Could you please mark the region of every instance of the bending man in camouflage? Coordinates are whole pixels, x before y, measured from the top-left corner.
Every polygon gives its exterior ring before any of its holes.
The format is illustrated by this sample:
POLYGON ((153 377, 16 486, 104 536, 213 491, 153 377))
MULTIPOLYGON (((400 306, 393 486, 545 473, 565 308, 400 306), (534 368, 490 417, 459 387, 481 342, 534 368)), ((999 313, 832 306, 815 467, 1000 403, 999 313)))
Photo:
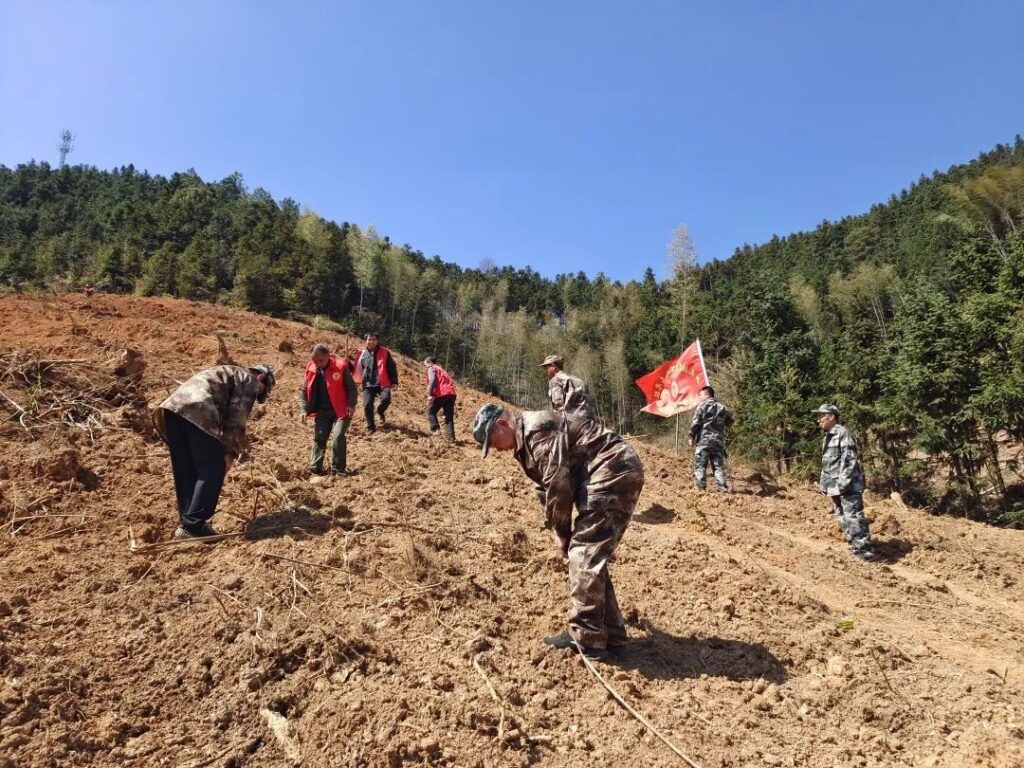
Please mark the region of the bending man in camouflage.
POLYGON ((819 426, 825 431, 822 448, 822 466, 820 478, 820 490, 831 499, 835 515, 841 530, 851 546, 854 555, 864 560, 873 560, 876 556, 871 542, 868 522, 865 517, 863 504, 864 474, 859 461, 856 443, 847 428, 839 423, 839 412, 836 406, 824 403, 815 412, 819 426))
POLYGON ((691 444, 695 445, 694 472, 696 487, 700 490, 705 490, 707 465, 709 461, 712 465, 717 487, 720 492, 727 492, 725 468, 725 430, 733 424, 733 417, 729 409, 715 399, 713 387, 705 386, 700 391, 700 402, 693 413, 690 431, 691 444))
POLYGON ((586 383, 580 378, 567 374, 562 370, 563 358, 559 355, 550 355, 539 365, 544 368, 549 380, 549 399, 554 410, 570 415, 574 415, 595 421, 599 418, 595 402, 586 383))
POLYGON ((543 641, 558 648, 579 649, 593 659, 623 651, 628 637, 607 566, 630 520, 644 483, 643 466, 637 453, 622 437, 589 420, 550 411, 528 411, 517 414, 494 404, 486 404, 477 414, 472 430, 486 457, 489 449, 512 452, 528 477, 536 484, 538 496, 555 533, 558 550, 569 563, 570 610, 567 633, 547 638, 543 641), (574 522, 572 513, 574 504, 578 512, 574 522))
POLYGON ((209 523, 215 511, 225 476, 246 444, 246 423, 255 402, 264 403, 276 380, 270 368, 264 365, 247 368, 231 365, 222 365, 198 372, 184 383, 152 412, 153 422, 169 449, 176 493, 180 524, 175 533, 176 538, 191 538, 217 535, 209 523))

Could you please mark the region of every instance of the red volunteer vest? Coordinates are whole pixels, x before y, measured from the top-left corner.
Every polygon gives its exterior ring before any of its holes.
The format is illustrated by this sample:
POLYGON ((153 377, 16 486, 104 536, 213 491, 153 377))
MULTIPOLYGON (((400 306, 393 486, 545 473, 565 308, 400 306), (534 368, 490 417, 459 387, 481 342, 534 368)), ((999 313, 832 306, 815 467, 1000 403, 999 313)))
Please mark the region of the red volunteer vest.
POLYGON ((379 343, 377 348, 373 353, 378 375, 378 383, 383 388, 391 388, 393 384, 387 370, 387 361, 390 354, 389 350, 379 343))
MULTIPOLYGON (((444 397, 451 394, 455 394, 455 385, 452 381, 452 377, 448 375, 446 371, 439 366, 430 366, 434 371, 434 391, 430 393, 430 397, 444 397)), ((427 380, 430 381, 429 374, 427 380)))
MULTIPOLYGON (((331 355, 328 364, 325 369, 325 379, 329 398, 338 418, 345 418, 346 412, 348 408, 347 391, 344 385, 344 371, 347 366, 347 360, 341 359, 331 355)), ((305 371, 305 388, 307 403, 312 399, 314 385, 316 374, 316 366, 312 361, 308 361, 305 371)))
POLYGON ((438 365, 431 366, 435 374, 434 391, 430 393, 432 397, 438 398, 456 394, 456 390, 450 377, 445 370, 438 365))

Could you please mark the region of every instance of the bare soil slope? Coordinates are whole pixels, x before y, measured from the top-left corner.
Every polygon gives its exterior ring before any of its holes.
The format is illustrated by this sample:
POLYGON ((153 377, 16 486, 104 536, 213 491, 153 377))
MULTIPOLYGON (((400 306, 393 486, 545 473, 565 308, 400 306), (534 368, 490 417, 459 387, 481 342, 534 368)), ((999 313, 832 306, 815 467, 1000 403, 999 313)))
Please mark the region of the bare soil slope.
MULTIPOLYGON (((484 396, 461 387, 457 423, 460 445, 449 448, 426 433, 421 367, 401 360, 402 382, 386 428, 368 436, 359 414, 350 433, 351 478, 310 481, 303 472, 312 431, 297 421, 296 398, 307 348, 316 339, 353 351, 357 341, 230 309, 186 302, 100 296, 0 297, 0 390, 31 415, 10 420, 14 407, 0 397, 0 766, 491 766, 670 765, 682 762, 611 699, 579 658, 542 647, 539 638, 561 629, 567 604, 564 565, 553 556, 532 491, 510 456, 480 457, 467 429, 484 396), (268 362, 281 374, 275 396, 251 420, 252 453, 229 474, 216 526, 248 534, 215 544, 129 550, 169 539, 176 523, 167 452, 146 427, 145 402, 155 406, 180 380, 226 356, 242 363, 268 362), (139 349, 148 366, 133 385, 122 349, 139 349)), ((1024 753, 1022 533, 929 516, 889 500, 868 498, 874 533, 892 562, 866 565, 850 557, 822 498, 809 487, 768 488, 738 481, 733 496, 701 495, 692 491, 687 460, 640 445, 648 482, 613 569, 620 600, 630 617, 633 646, 628 661, 597 667, 614 687, 701 766, 1023 766, 1024 753)))

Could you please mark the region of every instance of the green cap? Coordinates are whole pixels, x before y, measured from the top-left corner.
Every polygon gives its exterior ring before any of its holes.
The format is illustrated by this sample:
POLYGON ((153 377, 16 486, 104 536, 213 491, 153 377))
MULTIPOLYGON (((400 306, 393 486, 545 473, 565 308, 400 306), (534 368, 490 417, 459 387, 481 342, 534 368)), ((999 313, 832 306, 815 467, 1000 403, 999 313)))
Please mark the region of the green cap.
POLYGON ((489 447, 488 437, 494 423, 504 412, 503 406, 491 403, 487 403, 478 412, 474 420, 472 427, 472 432, 475 439, 482 447, 482 456, 486 457, 488 453, 489 447))

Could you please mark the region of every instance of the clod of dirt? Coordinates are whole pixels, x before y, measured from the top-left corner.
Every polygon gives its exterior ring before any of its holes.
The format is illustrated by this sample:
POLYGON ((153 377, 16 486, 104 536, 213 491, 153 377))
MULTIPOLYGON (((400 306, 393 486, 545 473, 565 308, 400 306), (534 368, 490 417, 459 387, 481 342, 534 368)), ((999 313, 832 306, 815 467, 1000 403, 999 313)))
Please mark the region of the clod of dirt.
POLYGON ((61 482, 75 479, 81 467, 80 456, 74 448, 67 447, 55 455, 48 450, 37 450, 37 456, 30 465, 32 477, 42 477, 61 482))
POLYGON ((493 550, 496 555, 510 562, 525 562, 529 552, 529 540, 527 534, 521 529, 517 529, 505 535, 498 541, 491 544, 493 550))
POLYGON ((114 370, 114 374, 121 378, 126 378, 136 382, 141 381, 143 374, 147 367, 147 363, 142 352, 132 348, 125 348, 120 354, 117 365, 114 370))

